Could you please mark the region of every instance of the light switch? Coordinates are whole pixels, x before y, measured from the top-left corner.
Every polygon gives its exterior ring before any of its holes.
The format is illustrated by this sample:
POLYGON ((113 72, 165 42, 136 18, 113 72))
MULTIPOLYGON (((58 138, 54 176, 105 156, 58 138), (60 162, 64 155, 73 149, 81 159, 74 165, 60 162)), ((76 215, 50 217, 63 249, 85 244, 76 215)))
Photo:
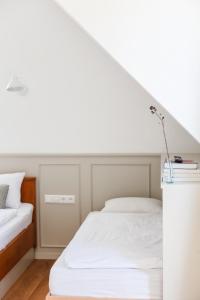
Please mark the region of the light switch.
POLYGON ((75 202, 75 195, 53 195, 45 194, 45 203, 49 203, 66 204, 74 204, 75 202))

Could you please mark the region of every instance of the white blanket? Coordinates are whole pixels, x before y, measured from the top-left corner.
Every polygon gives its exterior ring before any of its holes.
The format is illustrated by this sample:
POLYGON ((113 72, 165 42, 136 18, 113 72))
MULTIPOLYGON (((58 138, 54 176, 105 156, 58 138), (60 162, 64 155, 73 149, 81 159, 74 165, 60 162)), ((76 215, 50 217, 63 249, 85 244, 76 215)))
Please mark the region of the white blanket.
POLYGON ((160 213, 152 214, 144 213, 146 214, 112 213, 93 212, 89 214, 85 221, 80 228, 66 250, 65 261, 70 268, 132 268, 141 269, 162 268, 162 216, 160 213))
POLYGON ((17 214, 17 209, 11 209, 7 208, 9 209, 0 209, 0 227, 4 225, 14 218, 17 214))

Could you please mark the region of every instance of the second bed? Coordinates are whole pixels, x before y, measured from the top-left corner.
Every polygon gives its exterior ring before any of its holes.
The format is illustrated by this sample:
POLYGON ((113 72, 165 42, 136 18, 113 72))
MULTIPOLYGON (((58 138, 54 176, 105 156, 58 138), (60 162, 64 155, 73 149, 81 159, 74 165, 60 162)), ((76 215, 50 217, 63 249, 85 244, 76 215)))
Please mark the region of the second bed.
POLYGON ((108 299, 146 299, 153 300, 162 299, 162 216, 161 201, 153 199, 148 199, 148 205, 145 205, 147 199, 141 198, 130 198, 125 200, 111 199, 101 212, 94 212, 90 213, 82 225, 69 245, 64 251, 51 269, 49 282, 50 292, 46 299, 88 299, 93 298, 108 299), (123 207, 119 204, 123 202, 123 207))

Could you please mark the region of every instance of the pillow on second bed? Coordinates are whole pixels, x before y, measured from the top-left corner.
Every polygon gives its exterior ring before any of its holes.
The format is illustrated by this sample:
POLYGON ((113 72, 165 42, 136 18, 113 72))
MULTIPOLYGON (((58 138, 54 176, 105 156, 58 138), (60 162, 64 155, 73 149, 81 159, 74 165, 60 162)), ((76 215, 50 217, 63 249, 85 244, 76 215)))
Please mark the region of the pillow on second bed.
POLYGON ((4 174, 0 174, 0 184, 7 185, 9 186, 9 188, 6 200, 6 207, 8 208, 12 208, 16 209, 20 207, 21 199, 21 185, 25 175, 24 171, 23 173, 16 173, 4 174))
POLYGON ((162 203, 160 200, 152 198, 134 197, 123 197, 119 198, 115 198, 108 200, 105 203, 105 207, 101 210, 104 212, 115 212, 144 213, 151 213, 160 212, 162 209, 162 203))

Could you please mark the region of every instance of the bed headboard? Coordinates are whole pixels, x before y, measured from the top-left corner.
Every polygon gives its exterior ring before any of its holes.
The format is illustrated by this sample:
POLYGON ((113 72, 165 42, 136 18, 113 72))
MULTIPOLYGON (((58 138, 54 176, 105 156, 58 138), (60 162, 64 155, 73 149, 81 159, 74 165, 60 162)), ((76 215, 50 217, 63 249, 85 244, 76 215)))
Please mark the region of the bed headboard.
POLYGON ((35 206, 36 202, 36 178, 34 177, 25 177, 22 183, 21 190, 21 201, 23 202, 30 203, 35 206))
POLYGON ((33 219, 34 220, 35 220, 36 206, 36 178, 34 177, 25 177, 22 183, 21 190, 21 201, 23 202, 30 203, 34 206, 33 219))

